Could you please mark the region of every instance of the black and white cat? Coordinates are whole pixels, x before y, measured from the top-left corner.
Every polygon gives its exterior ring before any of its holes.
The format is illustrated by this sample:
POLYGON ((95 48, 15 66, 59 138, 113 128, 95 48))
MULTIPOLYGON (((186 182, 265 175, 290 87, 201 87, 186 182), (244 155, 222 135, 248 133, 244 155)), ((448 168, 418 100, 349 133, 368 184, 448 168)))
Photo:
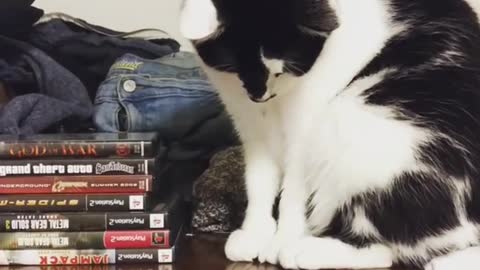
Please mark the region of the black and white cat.
POLYGON ((396 264, 431 269, 463 269, 476 265, 480 259, 480 29, 475 9, 479 2, 460 0, 186 0, 182 11, 181 28, 185 36, 192 40, 210 78, 219 90, 220 95, 233 119, 244 146, 246 161, 246 182, 249 202, 245 220, 241 229, 231 234, 225 248, 228 258, 235 261, 250 261, 258 257, 260 262, 279 263, 286 268, 318 269, 323 268, 384 268, 396 264), (279 192, 281 196, 278 221, 272 217, 272 207, 279 192))

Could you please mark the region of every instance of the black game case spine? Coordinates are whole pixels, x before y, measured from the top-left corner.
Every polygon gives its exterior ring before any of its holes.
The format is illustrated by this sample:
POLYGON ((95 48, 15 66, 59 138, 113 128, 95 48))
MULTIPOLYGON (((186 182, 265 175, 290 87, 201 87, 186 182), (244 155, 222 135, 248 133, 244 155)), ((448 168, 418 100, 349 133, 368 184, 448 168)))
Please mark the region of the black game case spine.
POLYGON ((0 212, 8 212, 12 213, 19 212, 92 212, 137 211, 144 211, 148 203, 146 194, 142 195, 108 194, 56 194, 54 195, 0 195, 0 212))
POLYGON ((71 231, 98 231, 121 230, 139 230, 162 229, 167 229, 171 227, 172 223, 168 212, 158 213, 132 212, 123 213, 121 212, 99 213, 90 213, 30 213, 8 214, 0 214, 0 232, 26 232, 71 231))
POLYGON ((154 167, 155 158, 145 159, 106 159, 58 159, 52 160, 48 159, 40 160, 0 160, 0 177, 23 176, 37 176, 60 175, 74 175, 78 176, 87 175, 152 175, 154 167))

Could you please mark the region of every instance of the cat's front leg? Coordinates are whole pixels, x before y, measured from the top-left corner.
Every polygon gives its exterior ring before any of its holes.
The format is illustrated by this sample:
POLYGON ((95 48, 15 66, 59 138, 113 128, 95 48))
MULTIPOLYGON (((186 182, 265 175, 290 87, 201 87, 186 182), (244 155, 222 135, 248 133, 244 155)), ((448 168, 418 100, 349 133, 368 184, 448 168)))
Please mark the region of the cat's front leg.
POLYGON ((278 264, 279 262, 284 266, 295 265, 295 261, 288 252, 290 244, 304 238, 308 231, 306 220, 306 204, 308 196, 306 185, 300 164, 291 164, 286 169, 282 187, 281 196, 279 207, 279 217, 277 231, 271 243, 260 253, 259 262, 267 262, 273 264, 278 264))
POLYGON ((254 143, 244 142, 246 169, 245 175, 248 203, 245 219, 241 228, 230 235, 225 246, 225 251, 227 258, 233 261, 253 261, 271 240, 275 233, 277 226, 276 220, 272 217, 272 211, 275 200, 278 193, 280 182, 280 173, 278 165, 272 157, 270 152, 262 143, 254 143))
POLYGON ((380 244, 376 244, 360 248, 352 246, 337 239, 327 237, 323 238, 308 236, 290 244, 290 247, 286 253, 292 260, 287 263, 281 262, 282 266, 286 269, 310 269, 314 270, 323 269, 382 269, 390 268, 393 263, 393 252, 390 247, 380 244))

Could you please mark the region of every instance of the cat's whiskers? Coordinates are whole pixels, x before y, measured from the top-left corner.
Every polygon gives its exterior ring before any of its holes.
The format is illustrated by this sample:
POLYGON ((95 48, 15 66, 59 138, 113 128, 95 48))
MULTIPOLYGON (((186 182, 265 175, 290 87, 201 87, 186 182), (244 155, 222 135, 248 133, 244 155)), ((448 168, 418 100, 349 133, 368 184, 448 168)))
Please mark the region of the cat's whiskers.
POLYGON ((284 68, 287 72, 292 73, 302 73, 304 72, 300 68, 296 66, 296 63, 289 61, 285 61, 286 65, 284 65, 284 68))
POLYGON ((235 67, 231 64, 222 64, 218 65, 212 66, 212 68, 223 71, 233 72, 235 71, 235 67))

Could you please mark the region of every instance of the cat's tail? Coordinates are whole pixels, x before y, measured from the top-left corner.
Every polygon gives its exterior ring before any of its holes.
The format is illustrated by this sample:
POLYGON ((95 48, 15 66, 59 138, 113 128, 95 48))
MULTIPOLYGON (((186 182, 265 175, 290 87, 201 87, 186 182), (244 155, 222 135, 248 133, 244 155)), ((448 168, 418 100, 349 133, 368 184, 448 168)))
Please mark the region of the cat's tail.
POLYGON ((448 255, 436 258, 429 263, 429 264, 425 266, 425 270, 472 270, 477 269, 480 262, 480 246, 476 246, 452 253, 448 255))

